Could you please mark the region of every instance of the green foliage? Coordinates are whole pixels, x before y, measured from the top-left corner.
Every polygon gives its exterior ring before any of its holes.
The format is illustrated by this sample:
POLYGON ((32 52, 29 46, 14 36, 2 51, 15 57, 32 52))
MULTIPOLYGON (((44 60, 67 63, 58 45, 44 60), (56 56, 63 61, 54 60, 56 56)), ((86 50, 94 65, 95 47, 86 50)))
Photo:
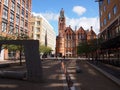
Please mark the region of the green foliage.
POLYGON ((42 54, 46 53, 46 54, 50 53, 52 49, 49 47, 44 46, 46 45, 40 45, 39 49, 40 53, 44 53, 42 54))
POLYGON ((82 42, 84 43, 80 43, 77 48, 77 53, 80 54, 86 53, 89 52, 89 46, 87 42, 82 42))
POLYGON ((100 49, 102 40, 100 38, 98 39, 93 39, 83 43, 80 43, 77 48, 77 53, 79 54, 90 53, 95 51, 99 49, 100 49))

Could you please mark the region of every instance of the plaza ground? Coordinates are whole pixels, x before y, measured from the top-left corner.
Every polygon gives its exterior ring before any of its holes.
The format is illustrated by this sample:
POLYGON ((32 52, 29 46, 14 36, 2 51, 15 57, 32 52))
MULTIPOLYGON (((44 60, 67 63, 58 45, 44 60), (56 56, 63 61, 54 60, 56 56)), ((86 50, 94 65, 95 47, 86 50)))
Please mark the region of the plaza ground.
MULTIPOLYGON (((24 80, 9 79, 5 78, 0 78, 0 90, 68 90, 67 84, 66 83, 65 76, 62 71, 61 68, 61 61, 59 60, 44 60, 42 61, 43 69, 43 81, 40 83, 32 82, 24 80)), ((73 81, 73 85, 75 86, 76 90, 119 90, 120 88, 120 86, 115 83, 111 80, 109 79, 100 72, 98 71, 87 62, 88 61, 83 60, 79 60, 78 59, 77 64, 75 59, 70 59, 72 60, 66 60, 65 63, 67 67, 67 70, 70 76, 72 81, 73 81), (78 65, 80 67, 81 71, 80 73, 76 73, 76 65, 78 65)), ((21 66, 20 66, 18 62, 18 65, 13 65, 9 67, 4 68, 0 68, 0 70, 13 70, 25 71, 25 64, 21 66)))

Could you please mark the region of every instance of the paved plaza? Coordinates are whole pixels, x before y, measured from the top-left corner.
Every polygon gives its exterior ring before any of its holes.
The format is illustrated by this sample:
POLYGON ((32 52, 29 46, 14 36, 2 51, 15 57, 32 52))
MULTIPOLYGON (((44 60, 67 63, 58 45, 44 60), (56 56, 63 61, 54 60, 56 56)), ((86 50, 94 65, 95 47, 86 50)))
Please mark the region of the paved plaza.
MULTIPOLYGON (((62 69, 61 71, 61 61, 59 60, 44 60, 42 61, 43 69, 43 81, 42 81, 39 83, 35 82, 31 82, 24 80, 9 79, 5 78, 0 78, 0 90, 68 90, 65 78, 65 74, 64 76, 62 69)), ((72 60, 66 60, 65 63, 68 72, 70 76, 72 81, 73 81, 73 85, 75 86, 75 90, 120 90, 120 86, 119 86, 113 82, 113 81, 109 79, 100 72, 98 71, 93 67, 86 61, 80 61, 82 60, 77 61, 77 64, 75 59, 70 59, 72 60), (76 65, 80 67, 81 71, 80 73, 76 73, 76 65)), ((4 68, 0 68, 0 70, 16 70, 23 71, 27 70, 24 68, 27 67, 23 64, 21 67, 18 62, 18 65, 13 65, 9 67, 4 68)))

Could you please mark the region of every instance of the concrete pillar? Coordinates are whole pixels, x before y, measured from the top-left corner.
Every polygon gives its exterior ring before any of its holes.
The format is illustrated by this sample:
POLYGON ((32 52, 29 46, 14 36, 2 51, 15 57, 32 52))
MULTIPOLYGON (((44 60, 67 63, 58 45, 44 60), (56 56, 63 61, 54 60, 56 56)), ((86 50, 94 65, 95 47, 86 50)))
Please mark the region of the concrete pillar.
POLYGON ((42 68, 39 52, 39 42, 38 41, 34 42, 36 41, 32 42, 34 41, 28 42, 30 41, 26 42, 24 46, 25 52, 26 65, 27 71, 27 79, 30 81, 41 82, 43 78, 42 73, 42 68))

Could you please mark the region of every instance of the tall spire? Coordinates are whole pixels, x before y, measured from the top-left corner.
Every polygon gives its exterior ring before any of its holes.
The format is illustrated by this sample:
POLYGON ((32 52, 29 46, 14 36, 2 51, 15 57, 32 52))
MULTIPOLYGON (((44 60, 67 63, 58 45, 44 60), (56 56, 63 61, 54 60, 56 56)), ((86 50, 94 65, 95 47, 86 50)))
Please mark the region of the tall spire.
POLYGON ((64 18, 64 12, 63 7, 60 12, 60 17, 63 18, 64 18))

